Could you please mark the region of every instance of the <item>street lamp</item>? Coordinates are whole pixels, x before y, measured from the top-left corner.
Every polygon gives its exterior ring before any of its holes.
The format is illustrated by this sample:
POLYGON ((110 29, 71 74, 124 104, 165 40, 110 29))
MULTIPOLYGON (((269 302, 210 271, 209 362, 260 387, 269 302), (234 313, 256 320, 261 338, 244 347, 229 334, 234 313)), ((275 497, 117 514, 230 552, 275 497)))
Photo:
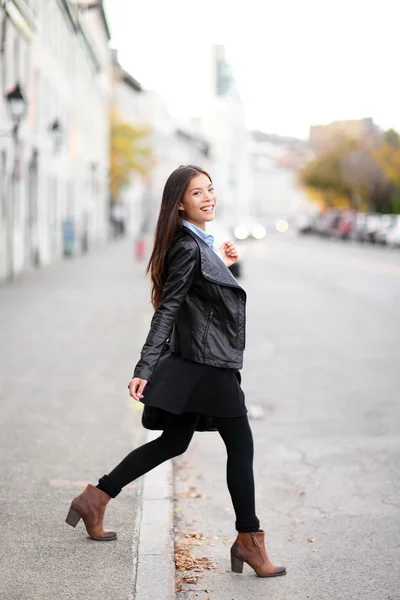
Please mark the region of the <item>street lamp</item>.
POLYGON ((22 91, 18 81, 5 95, 5 99, 13 126, 11 132, 14 143, 14 161, 11 176, 11 185, 10 192, 7 196, 7 205, 6 210, 7 220, 6 224, 8 275, 9 280, 14 279, 14 237, 15 207, 17 196, 17 185, 19 177, 19 164, 20 160, 19 143, 19 129, 21 122, 27 113, 28 103, 22 91))
POLYGON ((27 111, 28 104, 23 94, 19 83, 16 83, 14 87, 9 90, 5 95, 5 97, 7 104, 11 120, 13 124, 13 128, 12 132, 15 139, 17 139, 19 126, 22 120, 25 116, 27 111))
POLYGON ((54 143, 55 152, 57 152, 60 148, 62 144, 64 132, 64 130, 59 120, 55 119, 53 123, 50 124, 49 129, 50 132, 53 137, 54 143))

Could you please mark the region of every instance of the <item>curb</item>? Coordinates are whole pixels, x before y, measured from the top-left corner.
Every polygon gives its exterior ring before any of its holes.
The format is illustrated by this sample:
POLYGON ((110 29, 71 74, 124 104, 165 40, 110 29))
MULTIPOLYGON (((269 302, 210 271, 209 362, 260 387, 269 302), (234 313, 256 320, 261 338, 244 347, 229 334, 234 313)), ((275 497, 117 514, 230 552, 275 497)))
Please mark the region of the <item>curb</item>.
MULTIPOLYGON (((145 475, 142 487, 141 507, 136 529, 138 539, 134 562, 136 570, 134 600, 175 600, 176 594, 174 552, 173 513, 172 462, 168 460, 145 475)), ((148 432, 147 443, 159 436, 159 432, 148 432)))

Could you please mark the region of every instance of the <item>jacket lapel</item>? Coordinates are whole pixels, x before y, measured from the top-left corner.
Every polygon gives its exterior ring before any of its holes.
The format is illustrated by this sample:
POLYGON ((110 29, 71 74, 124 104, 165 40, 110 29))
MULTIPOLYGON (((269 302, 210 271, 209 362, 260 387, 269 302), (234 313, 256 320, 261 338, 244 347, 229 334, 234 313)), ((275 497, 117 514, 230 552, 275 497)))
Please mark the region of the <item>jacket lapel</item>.
POLYGON ((202 239, 189 229, 185 227, 185 232, 193 237, 199 246, 201 262, 201 270, 204 277, 211 282, 231 287, 242 289, 230 271, 212 249, 202 239))

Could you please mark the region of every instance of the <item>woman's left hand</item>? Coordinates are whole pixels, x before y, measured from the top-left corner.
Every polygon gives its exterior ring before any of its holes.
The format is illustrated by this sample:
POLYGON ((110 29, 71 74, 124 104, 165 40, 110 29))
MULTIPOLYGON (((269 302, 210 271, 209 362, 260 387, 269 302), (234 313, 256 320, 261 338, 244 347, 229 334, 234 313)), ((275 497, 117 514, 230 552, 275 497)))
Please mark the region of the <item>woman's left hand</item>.
POLYGON ((238 252, 234 244, 230 241, 224 243, 220 246, 219 251, 220 251, 226 266, 229 267, 233 264, 238 260, 239 256, 238 252))

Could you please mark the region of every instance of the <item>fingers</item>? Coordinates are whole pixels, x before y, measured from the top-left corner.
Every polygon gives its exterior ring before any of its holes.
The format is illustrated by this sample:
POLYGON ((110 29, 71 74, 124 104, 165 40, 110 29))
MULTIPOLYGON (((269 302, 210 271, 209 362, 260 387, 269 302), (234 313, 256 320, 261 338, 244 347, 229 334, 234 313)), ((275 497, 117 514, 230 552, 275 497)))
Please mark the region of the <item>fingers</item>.
POLYGON ((229 241, 225 243, 225 251, 226 255, 235 260, 238 258, 238 253, 237 249, 234 244, 230 241, 229 241))
POLYGON ((136 400, 137 401, 141 401, 139 400, 143 398, 143 391, 148 381, 140 378, 134 378, 130 381, 129 386, 130 396, 136 400))
POLYGON ((143 392, 145 387, 147 383, 147 381, 143 379, 140 379, 140 384, 138 390, 138 395, 141 397, 143 397, 143 392))

